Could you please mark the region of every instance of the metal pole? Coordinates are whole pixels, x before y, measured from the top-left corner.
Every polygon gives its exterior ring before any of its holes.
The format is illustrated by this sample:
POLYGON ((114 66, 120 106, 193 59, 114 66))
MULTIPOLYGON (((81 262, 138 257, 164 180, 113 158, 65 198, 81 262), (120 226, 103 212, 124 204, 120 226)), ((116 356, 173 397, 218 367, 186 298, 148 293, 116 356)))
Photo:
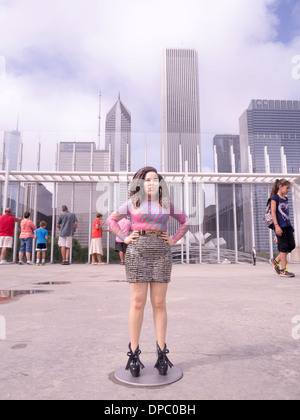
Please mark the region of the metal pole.
POLYGON ((100 90, 99 97, 99 107, 98 124, 98 150, 100 150, 101 144, 100 139, 101 141, 100 135, 101 137, 101 92, 100 90))
POLYGON ((144 165, 146 168, 147 164, 147 145, 145 142, 144 147, 144 165))
MULTIPOLYGON (((108 213, 109 215, 112 211, 112 201, 113 193, 112 189, 114 185, 110 181, 108 184, 108 213)), ((110 252, 110 233, 108 228, 107 237, 107 264, 109 264, 110 252)))
POLYGON ((280 150, 281 154, 281 169, 283 174, 286 174, 287 172, 287 163, 286 156, 284 152, 284 146, 281 146, 280 150))
MULTIPOLYGON (((185 199, 184 201, 185 213, 189 218, 189 191, 188 172, 188 161, 185 161, 185 173, 184 188, 185 199)), ((190 260, 190 254, 189 256, 190 250, 190 245, 189 241, 190 239, 189 230, 186 234, 186 263, 189 264, 190 260)))
MULTIPOLYGON (((265 172, 268 174, 270 174, 270 161, 267 149, 267 146, 265 146, 264 149, 265 168, 265 172)), ((273 234, 271 229, 269 229, 269 247, 270 259, 273 258, 273 234)), ((269 198, 269 185, 267 185, 267 194, 269 198)))
MULTIPOLYGON (((51 252, 50 261, 52 265, 54 262, 54 249, 55 237, 56 225, 55 221, 56 217, 57 195, 57 184, 55 181, 54 186, 53 199, 52 218, 52 224, 51 243, 51 252)), ((54 167, 56 172, 58 169, 59 147, 58 143, 57 142, 56 149, 55 158, 55 162, 54 167)))
POLYGON ((164 144, 162 144, 161 149, 161 171, 164 172, 165 170, 164 157, 165 153, 164 144))
POLYGON ((52 218, 52 224, 51 243, 51 250, 50 263, 53 264, 54 262, 54 253, 55 235, 56 225, 55 221, 56 217, 57 196, 57 184, 55 181, 54 185, 53 198, 52 218))
POLYGON ((179 146, 179 172, 183 172, 183 168, 182 155, 182 147, 180 143, 179 146))
MULTIPOLYGON (((35 185, 34 206, 34 213, 33 222, 37 227, 37 207, 38 189, 38 184, 37 182, 33 185, 35 185)), ((32 255, 32 261, 34 264, 35 260, 35 251, 34 253, 35 245, 35 238, 33 238, 33 242, 32 247, 33 250, 32 255)))
POLYGON ((5 179, 4 188, 4 192, 3 209, 3 214, 5 214, 5 210, 7 206, 8 197, 8 193, 9 175, 9 168, 10 162, 8 158, 6 161, 5 179))
MULTIPOLYGON (((35 182, 35 186, 34 205, 34 213, 33 222, 37 227, 37 209, 38 189, 38 182, 35 182)), ((41 143, 38 144, 37 161, 36 170, 39 171, 40 171, 40 165, 41 147, 41 143)), ((32 250, 33 250, 31 258, 33 263, 35 262, 35 251, 34 253, 35 245, 35 238, 33 238, 32 250)))
MULTIPOLYGON (((255 229, 254 222, 254 218, 253 199, 253 186, 251 183, 250 188, 250 203, 251 221, 251 225, 252 243, 252 247, 255 247, 255 232, 254 227, 255 229)), ((253 167, 252 156, 250 150, 250 146, 248 146, 248 155, 249 169, 249 173, 253 173, 253 167)))
MULTIPOLYGON (((236 186, 237 185, 233 184, 233 212, 234 232, 234 236, 235 256, 235 262, 238 263, 238 249, 237 230, 237 220, 236 201, 236 186)), ((233 152, 233 147, 231 144, 231 163, 232 173, 236 173, 235 164, 235 156, 233 152)))
MULTIPOLYGON (((76 166, 76 145, 74 141, 73 145, 73 149, 72 166, 72 171, 75 172, 76 166)), ((73 181, 72 186, 71 205, 71 212, 74 213, 74 209, 75 191, 75 184, 73 181)), ((72 235, 72 239, 70 251, 69 259, 70 265, 72 262, 72 258, 73 240, 73 233, 72 235)))
POLYGON ((198 183, 197 186, 198 201, 199 205, 198 209, 198 213, 199 233, 199 262, 201 265, 202 261, 202 239, 203 235, 202 212, 202 206, 204 203, 202 194, 203 190, 203 188, 202 183, 198 183))
POLYGON ((90 264, 90 248, 92 233, 92 202, 93 190, 93 186, 91 182, 90 186, 90 190, 89 205, 89 231, 88 248, 88 264, 90 264))
MULTIPOLYGON (((215 192, 216 212, 216 228, 217 248, 217 262, 220 263, 220 237, 219 218, 219 199, 218 188, 218 184, 215 184, 215 192)), ((218 171, 218 163, 217 156, 216 145, 214 145, 214 165, 215 173, 219 172, 218 171)))
MULTIPOLYGON (((90 188, 89 207, 89 227, 88 246, 88 263, 90 263, 90 250, 92 231, 92 201, 93 189, 93 185, 94 184, 90 183, 90 188)), ((91 173, 93 170, 93 144, 91 144, 91 151, 90 168, 91 173)))
POLYGON ((199 174, 201 171, 201 167, 200 152, 200 148, 198 144, 197 147, 197 170, 199 174))
MULTIPOLYGON (((18 234, 18 230, 16 225, 14 231, 14 235, 13 254, 13 263, 16 263, 17 256, 17 252, 18 234)), ((20 182, 18 182, 17 191, 16 210, 16 218, 20 217, 19 216, 19 210, 20 192, 20 182)))
MULTIPOLYGON (((202 261, 202 238, 203 234, 202 215, 202 206, 204 206, 204 202, 202 199, 202 193, 203 189, 202 188, 202 184, 198 183, 200 184, 197 184, 198 204, 198 213, 199 233, 199 262, 201 265, 202 261)), ((198 144, 197 147, 197 169, 199 174, 201 171, 200 150, 200 148, 198 144)))

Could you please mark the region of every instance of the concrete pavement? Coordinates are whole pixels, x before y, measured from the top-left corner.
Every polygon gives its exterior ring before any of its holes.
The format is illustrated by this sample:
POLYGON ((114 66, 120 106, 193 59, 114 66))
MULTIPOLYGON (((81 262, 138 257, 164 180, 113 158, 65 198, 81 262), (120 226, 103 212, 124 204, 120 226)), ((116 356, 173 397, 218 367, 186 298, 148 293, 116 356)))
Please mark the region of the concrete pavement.
MULTIPOLYGON (((49 264, 44 267, 9 265, 0 267, 0 290, 43 290, 48 292, 25 295, 3 301, 0 305, 0 339, 0 373, 0 400, 63 399, 139 400, 266 399, 300 399, 300 264, 291 264, 289 268, 297 274, 295 278, 283 279, 276 275, 269 264, 260 263, 256 266, 244 264, 194 265, 174 265, 172 279, 168 293, 168 343, 170 360, 183 371, 184 376, 180 381, 164 387, 132 387, 118 383, 114 378, 114 371, 127 363, 129 288, 125 280, 125 268, 120 265, 99 266, 83 265, 62 266, 49 264), (36 284, 46 282, 53 284, 36 284)), ((150 304, 148 300, 140 343, 142 361, 155 363, 155 337, 150 304)))

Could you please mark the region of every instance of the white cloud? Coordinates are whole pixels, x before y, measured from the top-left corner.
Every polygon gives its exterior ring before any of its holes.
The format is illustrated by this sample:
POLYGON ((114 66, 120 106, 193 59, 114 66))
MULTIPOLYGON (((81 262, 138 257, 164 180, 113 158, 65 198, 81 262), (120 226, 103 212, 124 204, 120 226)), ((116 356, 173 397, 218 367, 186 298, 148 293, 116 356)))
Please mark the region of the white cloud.
MULTIPOLYGON (((6 59, 6 79, 0 79, 0 130, 9 130, 15 128, 16 117, 20 113, 20 127, 27 141, 35 144, 40 138, 46 148, 47 132, 55 133, 47 143, 72 139, 97 140, 98 91, 102 90, 102 127, 107 112, 115 102, 119 91, 122 99, 132 114, 133 131, 158 133, 160 126, 159 122, 160 90, 160 60, 162 49, 169 47, 197 48, 199 56, 199 68, 202 136, 204 165, 209 166, 212 153, 210 146, 214 134, 226 132, 238 133, 238 118, 253 98, 299 98, 300 83, 291 76, 293 56, 300 54, 300 39, 296 37, 290 44, 285 45, 276 40, 279 18, 267 7, 276 4, 276 0, 184 0, 127 0, 53 0, 49 2, 37 0, 0 0, 0 54, 6 59)), ((159 145, 159 136, 149 134, 136 139, 144 138, 149 145, 159 145)), ((142 155, 138 151, 134 156, 136 166, 140 164, 138 156, 142 155)), ((143 149, 139 143, 135 150, 143 149)))

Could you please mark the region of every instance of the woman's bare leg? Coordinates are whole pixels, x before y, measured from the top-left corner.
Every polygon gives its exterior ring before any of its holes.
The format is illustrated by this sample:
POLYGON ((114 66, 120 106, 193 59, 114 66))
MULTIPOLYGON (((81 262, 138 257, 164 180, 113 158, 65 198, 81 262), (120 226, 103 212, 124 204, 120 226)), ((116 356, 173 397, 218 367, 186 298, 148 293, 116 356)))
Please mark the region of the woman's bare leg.
POLYGON ((131 295, 131 302, 129 314, 129 330, 131 346, 134 353, 139 344, 140 336, 144 315, 144 310, 147 298, 148 283, 143 282, 141 283, 130 283, 131 295))
POLYGON ((163 349, 166 341, 167 319, 166 297, 168 285, 168 283, 150 283, 150 294, 153 311, 153 316, 156 333, 157 342, 160 348, 163 349))

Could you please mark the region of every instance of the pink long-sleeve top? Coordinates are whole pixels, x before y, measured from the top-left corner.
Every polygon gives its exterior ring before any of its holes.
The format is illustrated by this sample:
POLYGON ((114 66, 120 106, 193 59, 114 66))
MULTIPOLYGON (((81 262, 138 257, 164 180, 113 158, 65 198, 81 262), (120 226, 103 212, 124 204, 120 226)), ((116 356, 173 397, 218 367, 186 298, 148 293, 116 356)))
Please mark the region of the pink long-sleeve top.
POLYGON ((135 209, 131 200, 129 200, 121 206, 118 210, 109 216, 106 222, 109 227, 114 234, 124 241, 126 237, 119 227, 118 222, 123 218, 129 216, 131 217, 132 225, 132 231, 147 230, 159 230, 167 232, 168 221, 170 216, 179 222, 181 225, 172 239, 176 242, 182 238, 185 235, 189 228, 188 218, 185 213, 175 207, 173 203, 170 203, 170 209, 166 209, 161 207, 158 202, 150 202, 146 201, 142 202, 140 207, 135 209))
POLYGON ((36 226, 35 225, 32 221, 27 218, 26 218, 21 221, 21 231, 20 238, 33 238, 34 236, 34 231, 36 230, 36 226))

